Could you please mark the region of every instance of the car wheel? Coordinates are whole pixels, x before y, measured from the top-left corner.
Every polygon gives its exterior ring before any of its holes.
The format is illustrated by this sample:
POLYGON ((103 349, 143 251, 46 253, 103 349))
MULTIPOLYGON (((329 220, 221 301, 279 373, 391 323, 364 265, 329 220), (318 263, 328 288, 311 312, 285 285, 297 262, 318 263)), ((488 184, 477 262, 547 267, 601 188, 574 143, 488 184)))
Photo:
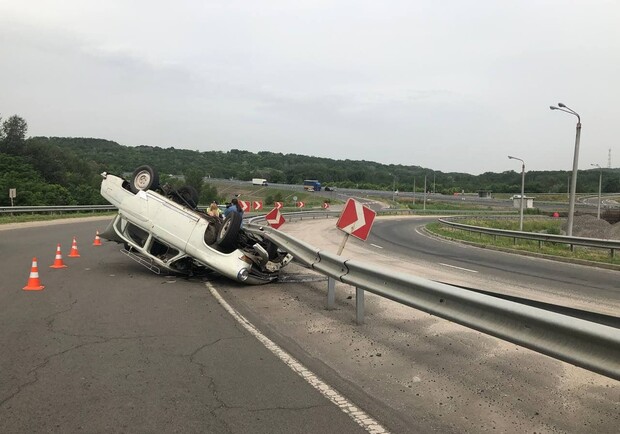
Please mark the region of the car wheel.
POLYGON ((239 213, 231 212, 225 219, 220 230, 218 234, 217 244, 222 248, 227 249, 233 247, 237 239, 241 225, 242 221, 242 217, 239 213))
POLYGON ((222 222, 220 217, 206 216, 205 218, 209 223, 205 232, 204 237, 204 241, 207 245, 211 245, 217 242, 219 231, 221 227, 222 222))
POLYGON ((130 188, 133 193, 136 193, 141 190, 156 190, 159 186, 159 177, 158 173, 155 169, 148 165, 144 165, 139 167, 133 172, 130 184, 130 188))
POLYGON ((193 186, 187 185, 182 187, 177 190, 177 194, 185 201, 187 205, 194 209, 198 206, 199 196, 197 190, 193 186))

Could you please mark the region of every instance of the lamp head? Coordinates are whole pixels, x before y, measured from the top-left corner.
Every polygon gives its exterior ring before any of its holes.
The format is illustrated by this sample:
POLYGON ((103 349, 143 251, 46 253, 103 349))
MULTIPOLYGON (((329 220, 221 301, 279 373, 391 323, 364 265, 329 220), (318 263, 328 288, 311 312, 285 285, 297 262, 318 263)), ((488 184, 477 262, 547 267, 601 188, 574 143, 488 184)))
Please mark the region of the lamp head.
POLYGON ((548 107, 552 110, 557 110, 558 108, 559 107, 552 106, 548 107))
POLYGON ((558 106, 562 108, 566 108, 566 105, 560 102, 559 104, 558 102, 558 106))

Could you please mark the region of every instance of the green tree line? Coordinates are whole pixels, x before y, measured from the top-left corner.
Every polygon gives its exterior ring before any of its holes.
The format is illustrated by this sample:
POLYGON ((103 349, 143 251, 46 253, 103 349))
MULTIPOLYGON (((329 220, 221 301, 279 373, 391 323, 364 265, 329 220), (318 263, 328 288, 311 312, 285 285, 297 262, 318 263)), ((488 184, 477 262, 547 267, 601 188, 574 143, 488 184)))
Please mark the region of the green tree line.
MULTIPOLYGON (((428 190, 446 194, 487 190, 497 193, 519 193, 522 175, 517 171, 487 172, 480 175, 452 172, 443 172, 417 166, 389 165, 363 160, 336 160, 319 157, 263 151, 256 153, 235 149, 227 151, 199 151, 149 146, 124 146, 110 140, 91 138, 27 137, 28 126, 24 118, 14 115, 0 123, 0 206, 9 206, 8 188, 17 188, 16 205, 52 205, 105 203, 99 193, 100 173, 104 171, 124 175, 130 174, 136 167, 146 164, 156 167, 163 179, 173 180, 172 175, 182 175, 199 190, 202 196, 217 197, 209 183, 203 185, 199 180, 204 177, 246 180, 265 178, 271 183, 302 184, 304 179, 318 179, 325 185, 347 188, 412 191, 415 182, 416 191, 423 191, 425 175, 428 190)), ((566 192, 570 171, 532 171, 526 173, 526 192, 530 194, 566 192)), ((579 171, 577 191, 581 193, 596 193, 598 189, 599 169, 579 171)), ((620 192, 620 169, 603 169, 603 193, 620 192)))

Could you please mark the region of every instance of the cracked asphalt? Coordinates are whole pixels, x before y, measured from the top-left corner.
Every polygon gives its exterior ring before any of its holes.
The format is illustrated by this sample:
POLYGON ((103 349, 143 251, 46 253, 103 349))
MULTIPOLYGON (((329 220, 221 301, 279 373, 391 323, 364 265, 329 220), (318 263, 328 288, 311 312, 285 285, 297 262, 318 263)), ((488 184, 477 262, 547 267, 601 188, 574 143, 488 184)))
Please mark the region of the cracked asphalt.
MULTIPOLYGON (((0 433, 89 432, 351 433, 364 431, 263 347, 218 304, 201 279, 182 279, 152 274, 118 252, 120 246, 108 242, 102 247, 91 246, 95 230, 104 228, 109 218, 102 220, 10 230, 0 226, 1 271, 0 306, 0 433), (43 292, 21 291, 27 280, 32 256, 38 256, 43 292), (66 270, 51 270, 57 242, 61 241, 66 270), (77 237, 81 258, 67 258, 73 235, 77 237)), ((282 283, 257 287, 240 286, 222 278, 211 281, 223 297, 262 332, 392 432, 616 433, 620 418, 620 386, 618 382, 367 293, 364 325, 355 325, 355 289, 337 282, 336 310, 326 311, 326 279, 293 263, 286 268, 282 283)), ((446 281, 457 281, 472 287, 501 286, 502 290, 525 291, 518 285, 489 281, 479 274, 465 277, 437 267, 397 260, 386 251, 377 252, 351 238, 344 254, 381 267, 446 281)), ((342 236, 332 219, 287 223, 284 230, 321 248, 336 252, 342 236)))
MULTIPOLYGON (((321 362, 334 371, 331 381, 361 404, 371 406, 374 415, 394 432, 485 433, 617 433, 620 425, 620 382, 588 371, 369 293, 365 295, 365 317, 362 325, 355 324, 355 288, 340 282, 336 283, 335 310, 326 310, 326 281, 312 280, 313 270, 286 268, 286 272, 310 277, 304 282, 270 285, 255 291, 232 288, 224 290, 227 299, 263 329, 270 329, 283 340, 288 339, 300 347, 298 352, 321 362), (375 398, 405 420, 399 421, 383 409, 364 402, 365 396, 375 398), (356 395, 351 383, 365 393, 356 395)), ((539 287, 531 288, 519 281, 498 280, 481 273, 468 273, 408 257, 394 255, 389 249, 380 249, 350 237, 342 256, 362 261, 387 272, 391 270, 471 287, 527 295, 538 291, 539 287)), ((335 219, 309 219, 302 222, 288 222, 280 229, 320 249, 336 252, 344 234, 335 228, 335 219)), ((466 256, 469 249, 455 245, 454 253, 466 256)))
MULTIPOLYGON (((0 311, 0 433, 79 432, 125 432, 130 433, 174 432, 253 433, 365 432, 362 428, 282 363, 242 327, 221 307, 199 279, 186 279, 154 275, 119 253, 119 245, 107 243, 100 247, 92 247, 95 231, 104 229, 109 219, 77 221, 0 231, 1 264, 0 311), (43 291, 21 291, 28 279, 32 256, 37 256, 43 291), (66 269, 51 269, 57 243, 61 243, 66 269), (72 236, 77 238, 80 258, 68 258, 72 236)), ((214 280, 214 287, 230 283, 214 280)))

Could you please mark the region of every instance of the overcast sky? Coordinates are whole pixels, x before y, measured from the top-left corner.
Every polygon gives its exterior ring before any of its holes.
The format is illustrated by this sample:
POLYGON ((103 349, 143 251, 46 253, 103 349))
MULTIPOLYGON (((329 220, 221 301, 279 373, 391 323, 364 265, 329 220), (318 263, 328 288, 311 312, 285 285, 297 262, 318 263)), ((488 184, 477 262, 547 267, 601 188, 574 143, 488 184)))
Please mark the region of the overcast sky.
POLYGON ((576 117, 548 109, 561 101, 581 114, 583 126, 579 169, 589 169, 592 162, 607 167, 610 148, 612 168, 620 165, 620 1, 600 0, 441 1, 238 0, 105 0, 0 0, 0 116, 5 119, 16 113, 28 121, 29 135, 106 138, 124 145, 147 145, 202 150, 246 149, 421 166, 435 170, 473 173, 520 170, 520 163, 506 158, 510 154, 526 160, 526 170, 572 170, 576 117))

